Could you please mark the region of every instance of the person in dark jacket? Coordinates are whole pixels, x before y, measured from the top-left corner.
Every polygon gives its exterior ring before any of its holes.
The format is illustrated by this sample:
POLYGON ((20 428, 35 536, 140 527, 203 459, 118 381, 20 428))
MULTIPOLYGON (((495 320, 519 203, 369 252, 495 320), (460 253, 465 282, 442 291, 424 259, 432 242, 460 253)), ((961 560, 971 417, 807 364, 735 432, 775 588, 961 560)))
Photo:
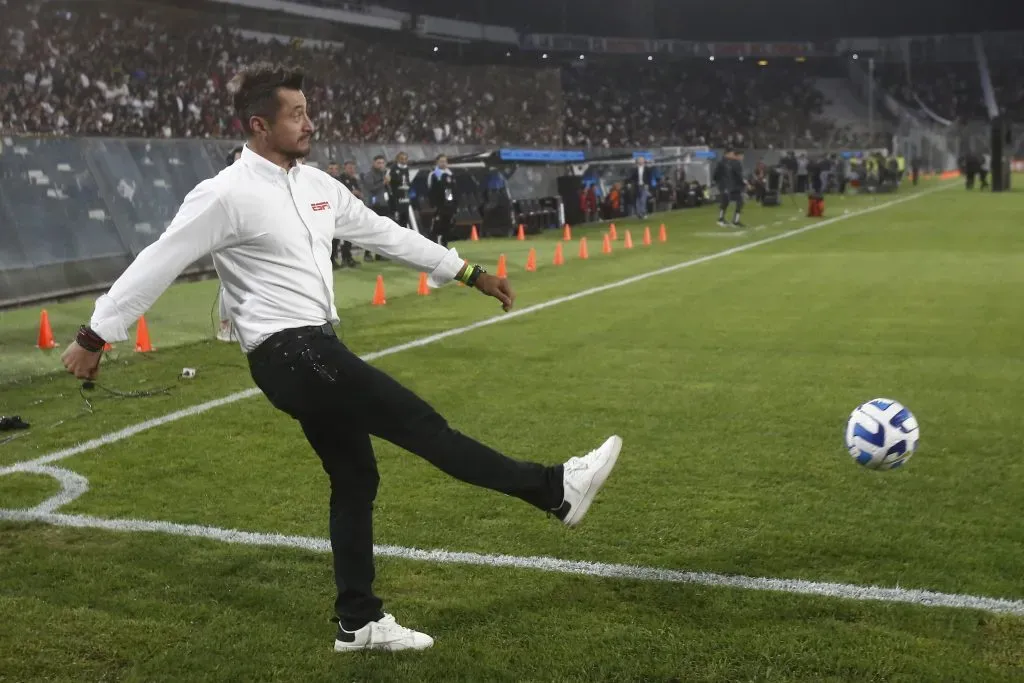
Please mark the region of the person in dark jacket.
POLYGON ((457 208, 457 201, 455 181, 452 171, 448 167, 448 161, 446 155, 440 154, 436 159, 436 166, 428 178, 428 195, 432 206, 435 210, 430 237, 440 244, 447 247, 457 208))
MULTIPOLYGON (((387 173, 386 164, 386 159, 382 154, 374 157, 372 167, 363 177, 364 202, 376 213, 381 216, 392 217, 388 201, 388 196, 386 180, 387 173)), ((365 260, 370 261, 375 258, 368 250, 365 254, 365 260)), ((382 256, 378 254, 376 260, 383 260, 382 256)))
MULTIPOLYGON (((352 246, 351 242, 337 239, 332 239, 332 264, 335 269, 343 267, 358 267, 358 262, 356 262, 352 256, 352 246)), ((341 166, 337 162, 332 160, 326 168, 326 172, 349 189, 358 192, 358 182, 356 181, 355 189, 351 183, 351 178, 342 174, 341 166)), ((352 163, 354 169, 354 162, 349 162, 352 163)))
POLYGON ((745 227, 740 221, 744 200, 743 196, 746 185, 742 162, 742 152, 731 148, 726 153, 724 158, 719 162, 714 171, 713 178, 719 193, 719 203, 720 209, 718 221, 718 226, 726 227, 725 215, 730 202, 735 202, 735 209, 732 223, 734 227, 745 227))
POLYGON ((410 171, 408 165, 408 155, 404 152, 399 152, 393 164, 388 168, 387 181, 389 192, 389 206, 393 219, 400 225, 407 228, 411 227, 409 215, 411 208, 410 190, 411 184, 410 171))

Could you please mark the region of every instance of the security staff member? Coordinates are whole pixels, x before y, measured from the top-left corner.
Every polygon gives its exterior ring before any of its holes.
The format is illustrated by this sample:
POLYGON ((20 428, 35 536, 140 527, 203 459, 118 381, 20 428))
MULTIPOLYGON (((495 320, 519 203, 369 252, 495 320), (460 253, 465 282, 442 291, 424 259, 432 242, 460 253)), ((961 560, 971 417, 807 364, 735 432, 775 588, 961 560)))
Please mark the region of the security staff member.
POLYGON ((428 193, 431 204, 435 210, 432 226, 431 235, 432 239, 443 246, 447 247, 451 231, 454 226, 454 219, 457 208, 456 188, 453 173, 448 167, 448 161, 446 155, 442 154, 436 158, 436 166, 428 178, 428 193))
POLYGON ((389 195, 389 206, 394 221, 404 227, 410 227, 409 213, 411 209, 410 189, 411 185, 410 171, 408 165, 408 155, 404 152, 398 152, 394 162, 388 169, 387 181, 390 190, 389 195))

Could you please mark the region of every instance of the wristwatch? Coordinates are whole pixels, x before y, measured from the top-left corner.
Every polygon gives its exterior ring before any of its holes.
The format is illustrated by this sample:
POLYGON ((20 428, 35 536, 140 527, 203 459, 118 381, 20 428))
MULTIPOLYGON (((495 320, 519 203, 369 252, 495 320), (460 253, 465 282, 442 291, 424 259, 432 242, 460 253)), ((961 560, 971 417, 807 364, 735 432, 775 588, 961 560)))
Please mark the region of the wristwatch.
POLYGON ((466 278, 465 283, 468 287, 473 287, 480 275, 487 272, 479 265, 474 265, 471 271, 466 278))

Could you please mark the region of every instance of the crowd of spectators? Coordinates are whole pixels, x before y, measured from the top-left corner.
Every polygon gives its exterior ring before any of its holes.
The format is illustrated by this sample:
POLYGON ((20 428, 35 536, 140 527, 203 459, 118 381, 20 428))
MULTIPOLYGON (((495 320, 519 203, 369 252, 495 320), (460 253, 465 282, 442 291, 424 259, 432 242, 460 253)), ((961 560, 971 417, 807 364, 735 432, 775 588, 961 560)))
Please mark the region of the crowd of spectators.
MULTIPOLYGON (((278 40, 226 27, 193 10, 128 2, 95 2, 78 9, 0 0, 5 22, 0 28, 0 130, 9 133, 150 137, 238 137, 242 127, 233 114, 226 85, 240 67, 256 61, 270 60, 302 65, 310 76, 305 89, 320 140, 390 144, 426 143, 620 148, 661 145, 693 145, 792 148, 871 144, 852 129, 837 128, 821 117, 824 101, 805 65, 776 63, 762 69, 753 62, 659 61, 642 65, 608 62, 560 67, 464 64, 408 55, 390 45, 358 36, 327 42, 278 40)), ((958 69, 930 74, 921 69, 916 81, 931 84, 914 90, 941 115, 957 115, 967 103, 977 104, 958 69)), ((1000 87, 1019 113, 1024 107, 1024 87, 1010 76, 1000 87)), ((903 100, 911 93, 890 82, 903 100)))

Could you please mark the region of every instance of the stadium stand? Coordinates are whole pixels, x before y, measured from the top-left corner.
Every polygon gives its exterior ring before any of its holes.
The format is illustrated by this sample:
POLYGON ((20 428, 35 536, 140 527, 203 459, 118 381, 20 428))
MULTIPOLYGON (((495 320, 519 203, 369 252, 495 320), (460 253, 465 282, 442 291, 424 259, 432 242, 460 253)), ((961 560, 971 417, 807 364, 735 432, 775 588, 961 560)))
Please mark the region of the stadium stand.
MULTIPOLYGON (((9 10, 11 21, 2 29, 4 57, 0 72, 0 128, 9 133, 164 138, 234 138, 241 128, 231 114, 226 84, 238 66, 258 60, 302 61, 313 81, 306 91, 317 120, 318 139, 344 142, 612 147, 661 144, 726 145, 777 147, 860 143, 820 118, 822 98, 802 64, 758 69, 754 63, 687 61, 668 69, 608 62, 571 66, 464 65, 405 54, 378 34, 349 35, 344 41, 305 42, 308 52, 295 53, 297 41, 277 42, 269 33, 226 27, 209 14, 192 9, 126 2, 89 3, 89 10, 32 4, 9 10)), ((288 29, 303 28, 293 20, 288 29)))

